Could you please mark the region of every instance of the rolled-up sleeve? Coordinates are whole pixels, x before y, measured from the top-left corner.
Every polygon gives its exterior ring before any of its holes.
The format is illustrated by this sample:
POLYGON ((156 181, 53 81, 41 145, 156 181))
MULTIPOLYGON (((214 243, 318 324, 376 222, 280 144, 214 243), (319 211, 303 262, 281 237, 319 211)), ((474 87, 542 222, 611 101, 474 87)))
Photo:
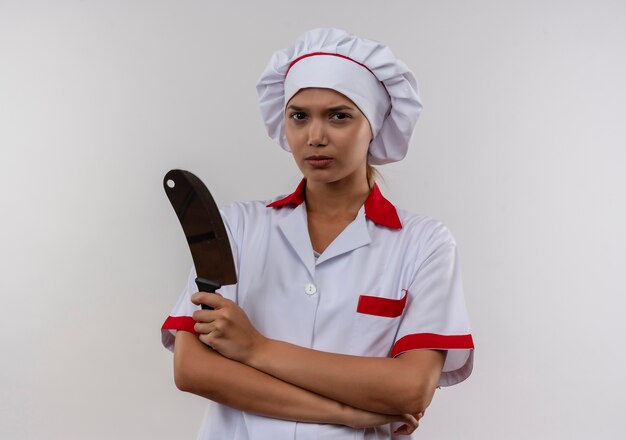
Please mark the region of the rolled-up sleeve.
POLYGON ((424 256, 420 261, 413 281, 407 289, 407 303, 391 353, 394 357, 411 350, 420 349, 438 349, 447 351, 446 359, 439 382, 439 386, 449 386, 461 382, 471 374, 473 363, 474 345, 465 302, 458 254, 455 241, 450 232, 443 224, 439 223, 434 229, 422 251, 424 256))

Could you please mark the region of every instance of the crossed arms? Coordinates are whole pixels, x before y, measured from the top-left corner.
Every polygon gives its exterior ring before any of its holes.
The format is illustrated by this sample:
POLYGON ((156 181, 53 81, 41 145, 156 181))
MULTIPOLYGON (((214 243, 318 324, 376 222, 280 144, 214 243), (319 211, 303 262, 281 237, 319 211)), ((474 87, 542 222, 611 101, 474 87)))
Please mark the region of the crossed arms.
POLYGON ((395 434, 409 434, 417 428, 419 419, 431 401, 445 360, 445 352, 433 350, 414 350, 393 358, 360 357, 318 351, 266 338, 253 327, 243 310, 233 302, 218 295, 199 292, 192 297, 193 303, 211 305, 216 310, 199 310, 194 313, 196 335, 182 331, 176 333, 174 357, 175 382, 178 388, 240 410, 280 419, 304 422, 341 424, 355 428, 373 427, 395 422, 404 422, 395 434))

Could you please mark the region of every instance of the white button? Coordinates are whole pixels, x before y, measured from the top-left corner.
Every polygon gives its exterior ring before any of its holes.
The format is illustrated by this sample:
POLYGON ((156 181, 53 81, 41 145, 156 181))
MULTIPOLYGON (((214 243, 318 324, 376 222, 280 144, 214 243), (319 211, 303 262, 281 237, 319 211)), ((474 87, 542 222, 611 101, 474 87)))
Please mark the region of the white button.
POLYGON ((305 285, 305 293, 309 295, 312 295, 316 293, 317 291, 317 289, 315 285, 310 283, 305 285))

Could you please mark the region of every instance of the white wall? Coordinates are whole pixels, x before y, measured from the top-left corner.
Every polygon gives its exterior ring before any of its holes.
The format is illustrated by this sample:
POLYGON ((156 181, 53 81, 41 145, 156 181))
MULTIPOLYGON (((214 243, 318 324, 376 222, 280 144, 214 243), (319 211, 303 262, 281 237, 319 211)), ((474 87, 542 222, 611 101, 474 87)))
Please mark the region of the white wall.
POLYGON ((466 383, 438 392, 417 437, 427 439, 622 439, 626 434, 622 414, 626 405, 625 355, 626 267, 626 3, 622 1, 395 1, 288 2, 136 1, 4 1, 0 1, 0 320, 0 439, 194 439, 204 405, 200 398, 179 392, 172 383, 171 355, 160 346, 159 327, 181 290, 191 261, 178 224, 161 187, 161 177, 171 168, 188 168, 201 176, 220 202, 271 197, 291 190, 299 179, 291 158, 266 136, 256 105, 255 83, 273 51, 289 45, 297 35, 314 26, 336 26, 386 43, 417 73, 425 107, 407 160, 380 168, 387 182, 382 191, 400 206, 443 220, 452 229, 460 248, 468 304, 477 346, 475 372, 466 383))

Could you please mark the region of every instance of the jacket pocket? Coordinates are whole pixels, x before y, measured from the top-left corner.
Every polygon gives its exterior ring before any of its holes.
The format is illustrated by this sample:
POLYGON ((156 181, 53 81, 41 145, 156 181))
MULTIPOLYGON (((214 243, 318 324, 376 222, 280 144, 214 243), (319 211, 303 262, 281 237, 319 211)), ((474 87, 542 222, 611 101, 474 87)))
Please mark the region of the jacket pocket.
POLYGON ((357 313, 393 318, 403 315, 402 314, 406 304, 408 291, 404 290, 404 296, 400 299, 394 299, 365 295, 360 295, 357 307, 357 313))

